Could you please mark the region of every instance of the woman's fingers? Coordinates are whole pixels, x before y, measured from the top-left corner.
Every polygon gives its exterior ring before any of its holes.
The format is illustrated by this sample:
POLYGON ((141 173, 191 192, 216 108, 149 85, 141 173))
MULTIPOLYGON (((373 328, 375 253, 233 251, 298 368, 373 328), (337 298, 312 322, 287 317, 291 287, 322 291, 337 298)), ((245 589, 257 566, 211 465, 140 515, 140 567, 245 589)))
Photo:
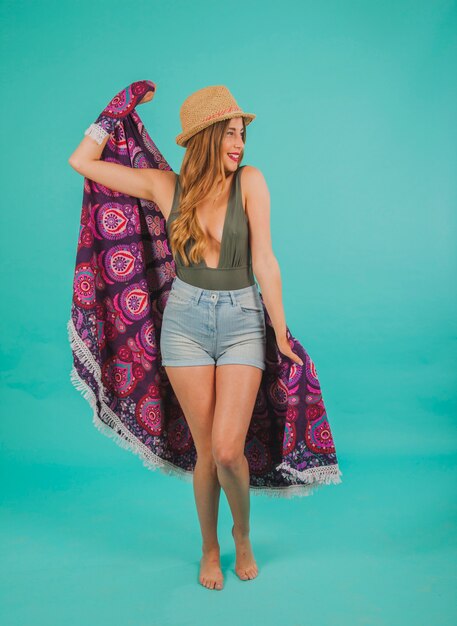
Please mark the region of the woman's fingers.
POLYGON ((281 353, 283 354, 292 360, 299 365, 303 366, 303 362, 300 357, 293 352, 291 348, 288 340, 287 339, 284 341, 278 342, 278 347, 281 353))
POLYGON ((154 92, 148 91, 143 98, 139 101, 139 105, 147 102, 151 100, 154 96, 154 92))
POLYGON ((291 350, 290 349, 290 353, 288 356, 296 363, 302 366, 303 365, 303 361, 291 350))

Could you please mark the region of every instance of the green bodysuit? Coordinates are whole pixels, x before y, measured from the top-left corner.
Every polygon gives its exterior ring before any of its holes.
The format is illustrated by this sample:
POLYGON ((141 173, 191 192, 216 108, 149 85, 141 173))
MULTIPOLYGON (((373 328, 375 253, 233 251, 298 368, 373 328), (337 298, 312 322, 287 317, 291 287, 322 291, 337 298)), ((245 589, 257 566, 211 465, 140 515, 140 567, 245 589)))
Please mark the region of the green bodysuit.
MULTIPOLYGON (((256 284, 252 268, 251 255, 249 240, 248 219, 243 208, 239 178, 241 166, 234 173, 231 185, 227 209, 222 234, 219 263, 217 268, 208 267, 203 258, 201 263, 184 266, 180 253, 175 256, 176 275, 182 280, 197 287, 210 290, 232 290, 244 288, 256 284)), ((169 237, 171 223, 179 214, 180 183, 178 174, 176 183, 171 212, 166 223, 167 232, 169 237)), ((186 243, 185 247, 187 255, 191 246, 190 238, 186 243)))

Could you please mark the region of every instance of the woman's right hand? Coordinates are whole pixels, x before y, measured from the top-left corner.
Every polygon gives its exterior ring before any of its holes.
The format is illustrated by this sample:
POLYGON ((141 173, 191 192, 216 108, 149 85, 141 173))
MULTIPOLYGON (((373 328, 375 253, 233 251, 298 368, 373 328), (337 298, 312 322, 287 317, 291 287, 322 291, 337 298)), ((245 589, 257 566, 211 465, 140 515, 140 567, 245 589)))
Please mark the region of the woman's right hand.
MULTIPOLYGON (((84 138, 69 159, 69 163, 77 172, 91 180, 111 189, 130 196, 156 202, 163 190, 167 191, 174 179, 170 182, 164 172, 158 170, 135 168, 117 163, 102 161, 101 156, 109 137, 108 133, 100 145, 89 136, 84 138)), ((156 85, 151 81, 144 80, 132 83, 127 87, 119 92, 108 104, 99 116, 96 123, 101 125, 109 134, 115 126, 139 104, 148 102, 154 97, 156 85)))
POLYGON ((150 91, 148 91, 144 97, 138 102, 138 105, 143 104, 152 100, 155 94, 155 90, 154 92, 150 91))
POLYGON ((156 84, 149 80, 141 80, 132 83, 115 95, 100 114, 94 123, 99 125, 109 133, 113 132, 115 127, 118 122, 132 112, 135 107, 139 104, 151 100, 156 90, 156 84))

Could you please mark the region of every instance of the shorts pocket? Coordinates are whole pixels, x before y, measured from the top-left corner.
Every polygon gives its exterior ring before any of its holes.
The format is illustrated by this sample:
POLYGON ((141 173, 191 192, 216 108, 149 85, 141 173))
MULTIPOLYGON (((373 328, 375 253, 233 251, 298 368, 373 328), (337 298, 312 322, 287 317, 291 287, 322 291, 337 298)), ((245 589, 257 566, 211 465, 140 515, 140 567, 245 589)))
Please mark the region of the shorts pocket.
POLYGON ((249 295, 248 297, 244 296, 238 298, 237 305, 240 310, 248 314, 256 314, 258 315, 263 312, 263 307, 262 303, 259 298, 254 296, 249 295))
POLYGON ((191 305, 193 301, 193 297, 176 291, 176 290, 171 289, 167 302, 167 305, 169 302, 173 304, 188 306, 192 306, 191 305))

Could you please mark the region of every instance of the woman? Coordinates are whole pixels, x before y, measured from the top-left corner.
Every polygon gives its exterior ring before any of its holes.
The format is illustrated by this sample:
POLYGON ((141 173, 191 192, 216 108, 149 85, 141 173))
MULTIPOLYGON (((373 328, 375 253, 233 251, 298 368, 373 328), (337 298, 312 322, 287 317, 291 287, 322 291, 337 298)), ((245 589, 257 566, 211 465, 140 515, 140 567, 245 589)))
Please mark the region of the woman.
MULTIPOLYGON (((116 163, 102 162, 100 158, 109 136, 109 128, 103 128, 103 123, 89 127, 85 137, 69 159, 70 165, 83 176, 113 190, 155 203, 164 216, 177 272, 164 313, 160 342, 164 366, 190 428, 198 452, 194 475, 194 492, 203 540, 199 582, 207 588, 222 589, 223 583, 217 534, 217 522, 220 488, 225 490, 234 521, 232 532, 236 547, 236 573, 242 581, 255 578, 258 572, 249 537, 249 468, 244 452, 246 435, 265 365, 265 319, 254 277, 258 281, 274 330, 279 351, 297 364, 304 364, 292 350, 286 335, 286 326, 282 302, 280 270, 272 249, 269 220, 270 206, 268 189, 262 173, 253 166, 240 166, 244 153, 247 125, 256 117, 241 110, 227 88, 218 86, 199 90, 186 99, 181 108, 182 133, 176 138, 177 143, 187 148, 179 175, 158 169, 134 169, 116 163)), ((150 90, 139 103, 150 101, 154 94, 150 90)))

